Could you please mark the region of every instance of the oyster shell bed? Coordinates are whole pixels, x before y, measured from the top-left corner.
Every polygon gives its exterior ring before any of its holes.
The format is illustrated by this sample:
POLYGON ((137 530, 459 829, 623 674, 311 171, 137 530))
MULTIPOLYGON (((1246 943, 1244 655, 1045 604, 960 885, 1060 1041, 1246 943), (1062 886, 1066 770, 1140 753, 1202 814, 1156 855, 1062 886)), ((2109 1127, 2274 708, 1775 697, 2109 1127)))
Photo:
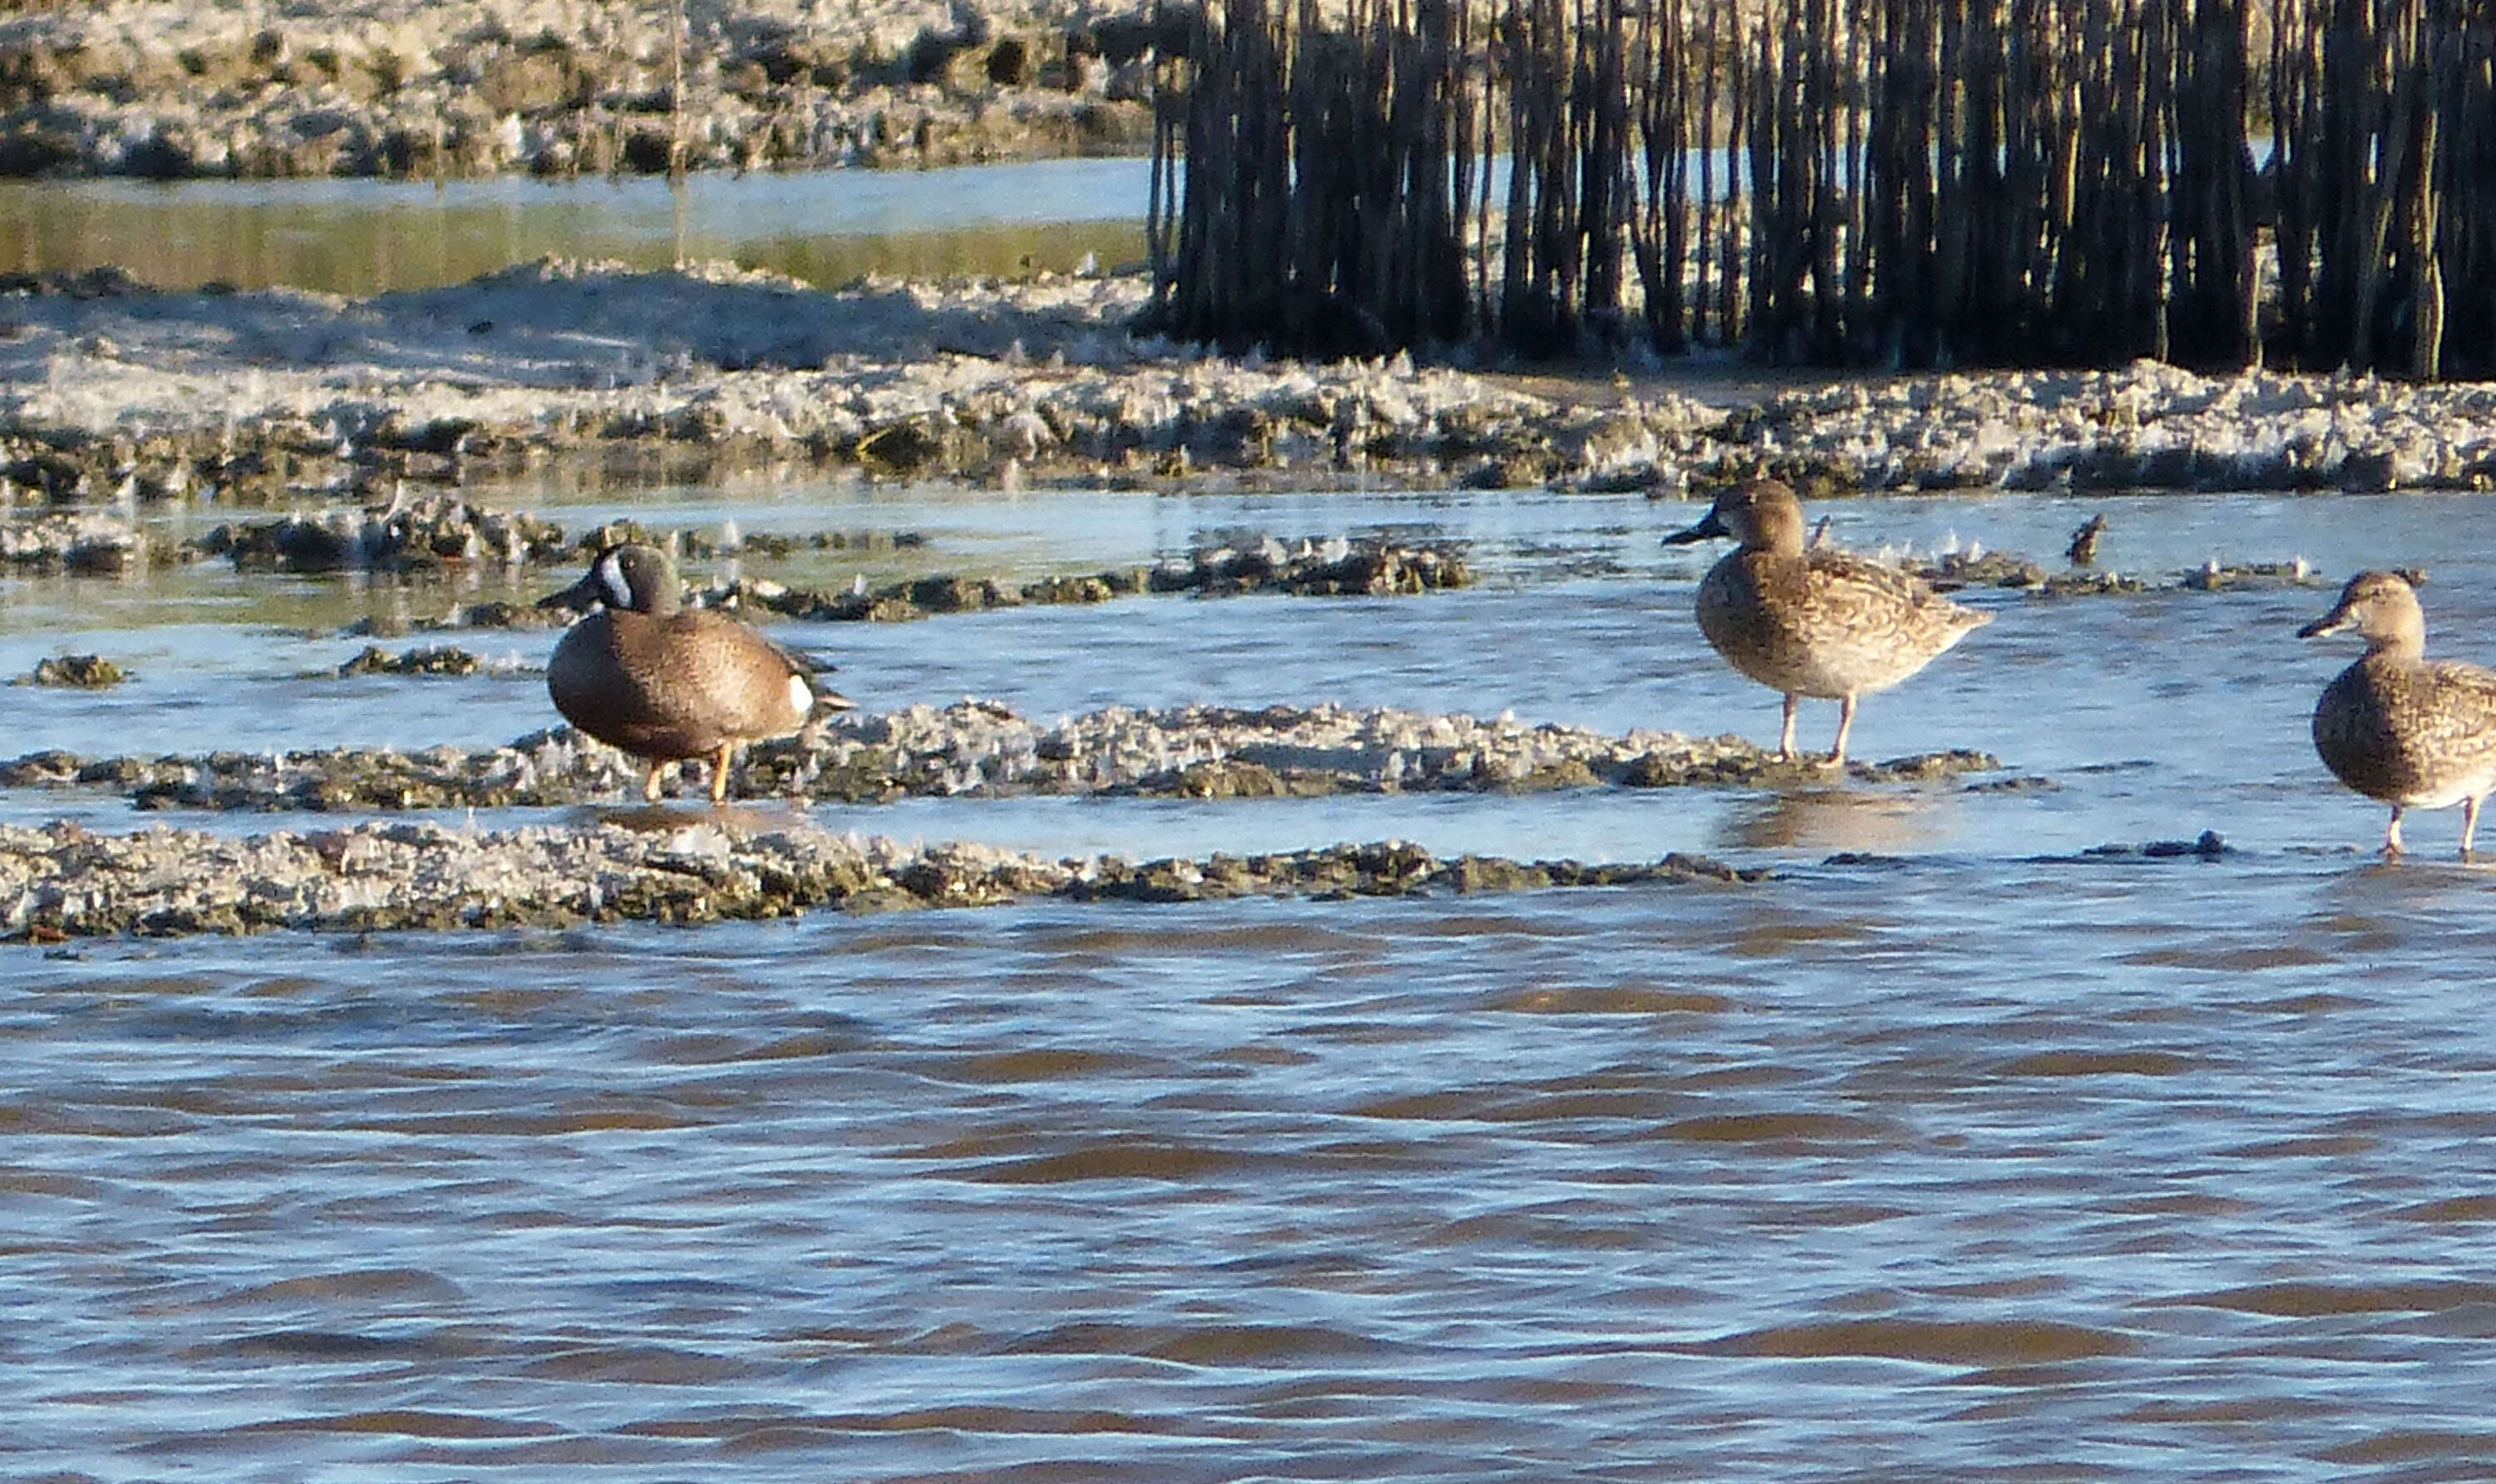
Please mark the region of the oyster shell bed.
MULTIPOLYGON (((910 848, 799 822, 755 826, 744 810, 710 816, 640 809, 595 823, 484 831, 423 820, 375 820, 244 838, 167 827, 107 835, 68 822, 0 829, 0 937, 42 943, 97 935, 544 926, 624 920, 689 922, 780 916, 810 910, 987 905, 1033 897, 1171 902, 1249 895, 1391 895, 1695 881, 1752 882, 1769 874, 1676 853, 1653 862, 1601 864, 1439 856, 1406 843, 1346 845, 1286 853, 1135 862, 1112 856, 1052 860, 970 843, 910 848)), ((857 803, 918 795, 989 796, 1037 792, 1249 798, 1365 791, 1638 787, 1787 781, 1826 776, 1816 764, 1782 760, 1742 740, 1639 730, 1616 737, 1572 727, 1327 706, 1244 712, 1199 706, 1145 713, 1114 708, 1043 726, 991 702, 968 700, 839 723, 751 750, 743 794, 857 803)), ((500 748, 86 759, 52 751, 0 764, 0 788, 113 789, 141 809, 338 812, 611 803, 631 796, 640 773, 635 760, 562 727, 500 748)), ((1856 782, 1946 780, 2001 766, 1983 754, 1948 753, 1848 767, 1856 782)), ((676 779, 687 795, 700 791, 699 776, 676 779)))
MULTIPOLYGON (((1254 593, 1300 596, 1408 596, 1467 586, 1473 578, 1461 553, 1451 547, 1416 546, 1375 539, 1285 542, 1269 536, 1254 546, 1208 548, 1144 568, 1106 571, 1096 574, 1061 574, 1014 584, 945 573, 827 594, 753 577, 703 587, 695 594, 699 602, 730 611, 758 611, 796 620, 903 622, 938 615, 1032 604, 1086 604, 1142 593, 1237 596, 1254 593)), ((501 615, 488 610, 477 616, 491 619, 501 615)))
MULTIPOLYGON (((1210 484, 1510 483, 1669 493, 1764 470, 1798 481, 1807 493, 1958 488, 2482 488, 2496 481, 2496 387, 2257 373, 2213 379, 2167 368, 1851 380, 1757 395, 1717 379, 1665 375, 1568 387, 1405 358, 1320 366, 1213 357, 1124 331, 1146 288, 1134 277, 858 287, 831 293, 723 267, 659 274, 548 262, 449 289, 355 300, 304 294, 160 294, 107 275, 11 294, 0 348, 0 506, 30 507, 0 522, 0 550, 12 568, 107 572, 171 560, 145 539, 147 508, 178 502, 321 511, 288 540, 511 565, 555 559, 547 532, 451 496, 483 477, 554 459, 608 461, 634 480, 722 477, 929 479, 1186 489, 1210 484)), ((1816 774, 1746 742, 1316 706, 1262 712, 1109 710, 1045 724, 972 700, 836 723, 750 752, 744 792, 828 801, 1025 792, 1120 792, 1235 798, 1360 791, 1757 784, 1816 774)), ((379 862, 344 889, 307 835, 208 844, 206 836, 16 831, 0 853, 22 935, 754 914, 836 902, 989 900, 1120 877, 1048 861, 893 878, 789 875, 798 887, 729 891, 679 870, 583 897, 585 862, 645 850, 591 829, 515 830, 487 853, 405 820, 322 834, 379 862), (294 885, 237 854, 252 849, 297 861, 294 885)), ((622 756, 558 729, 494 749, 90 758, 40 752, 0 766, 0 787, 110 789, 141 808, 329 812, 578 804, 627 798, 640 770, 622 756)), ((1434 864, 1412 879, 1457 883, 1590 879, 1519 863, 1434 864)), ((1998 765, 1972 754, 1849 768, 1855 780, 1943 779, 1998 765)), ((1368 889, 1338 850, 1321 875, 1239 876, 1295 890, 1368 889)), ((1943 582, 2035 582, 2034 563, 1935 570, 1943 582)), ((2186 586, 2315 579, 2299 568, 2187 573, 2186 586)), ((1245 867, 1172 863, 1152 889, 1182 893, 1245 867)), ((911 859, 990 860, 970 845, 911 859)))
MULTIPOLYGON (((2496 386, 2257 372, 2214 378, 2147 363, 2103 372, 2012 372, 1865 379, 1766 392, 1688 370, 1574 387, 1397 357, 1322 364, 1222 358, 1125 331, 1149 291, 1140 276, 858 286, 830 291, 723 266, 654 272, 548 260, 445 289, 354 300, 301 293, 28 293, 8 296, 11 334, 0 339, 0 505, 185 500, 257 506, 390 505, 555 458, 611 460, 640 479, 844 478, 1167 488, 1368 482, 1682 491, 1763 470, 1795 480, 1806 495, 1943 489, 2471 489, 2496 486, 2496 386)), ((113 567, 128 533, 63 526, 48 537, 10 536, 10 561, 113 567)))
POLYGON ((1407 842, 1351 845, 1286 853, 1135 863, 1109 856, 1053 859, 962 843, 920 848, 801 825, 759 830, 704 819, 650 829, 621 826, 475 831, 418 821, 370 822, 331 831, 281 832, 241 839, 163 828, 119 836, 95 835, 74 824, 0 828, 0 937, 37 943, 109 935, 173 936, 288 929, 343 931, 541 927, 632 920, 682 923, 781 917, 811 910, 983 906, 1035 897, 1173 902, 1257 895, 1380 896, 1667 881, 1751 882, 1768 874, 1677 853, 1647 863, 1598 865, 1466 856, 1448 861, 1407 842))
MULTIPOLYGON (((1325 705, 1247 711, 1202 705, 1142 711, 1115 707, 1043 724, 996 702, 968 699, 941 708, 922 704, 880 716, 847 716, 747 750, 737 796, 855 804, 912 797, 1103 794, 1211 798, 1304 797, 1352 792, 1491 790, 1773 783, 1825 776, 1818 764, 1783 759, 1737 736, 1698 737, 1641 729, 1618 736, 1564 725, 1325 705)), ((279 754, 222 752, 191 757, 87 758, 54 750, 0 762, 0 787, 107 788, 148 810, 359 812, 608 804, 632 796, 642 779, 638 761, 564 727, 490 749, 343 749, 279 754)), ((1873 783, 1948 778, 2001 768, 1989 755, 1956 752, 1848 766, 1849 778, 1873 783)), ((674 787, 689 798, 707 786, 699 768, 678 765, 674 787)))
POLYGON ((1145 148, 1149 142, 1148 74, 1160 33, 1143 12, 1065 4, 873 0, 833 9, 805 0, 744 0, 684 7, 680 54, 668 0, 475 0, 202 5, 181 0, 26 7, 0 23, 0 172, 255 177, 369 175, 427 178, 640 172, 867 165, 917 166, 1145 148))

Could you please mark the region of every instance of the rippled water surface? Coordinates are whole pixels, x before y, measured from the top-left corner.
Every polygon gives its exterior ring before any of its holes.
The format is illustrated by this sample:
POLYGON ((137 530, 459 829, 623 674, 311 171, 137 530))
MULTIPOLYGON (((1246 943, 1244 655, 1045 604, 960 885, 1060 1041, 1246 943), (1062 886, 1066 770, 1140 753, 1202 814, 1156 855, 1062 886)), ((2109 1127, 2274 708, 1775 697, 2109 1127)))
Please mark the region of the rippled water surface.
POLYGON ((355 294, 438 287, 551 254, 656 268, 683 260, 725 259, 831 286, 867 272, 927 276, 1071 271, 1089 254, 1105 265, 1139 260, 1150 168, 1142 159, 1098 159, 920 170, 696 174, 674 189, 662 177, 396 183, 366 180, 199 181, 160 184, 119 180, 0 182, 0 267, 32 272, 120 265, 149 284, 186 289, 215 280, 249 290, 279 284, 355 294))
MULTIPOLYGON (((1844 1479, 2484 1477, 2496 1465, 2496 1045, 2485 1009, 2496 930, 2488 871, 2453 863, 2454 813, 2413 815, 2409 862, 2376 862, 2383 812, 2333 788, 2305 739, 2313 696, 2352 652, 2293 637, 2357 565, 2424 564, 2433 650, 2496 662, 2496 544, 2484 497, 1868 501, 1827 507, 1849 545, 1981 543, 2049 556, 2092 511, 2110 515, 2104 559, 2126 572, 2307 556, 2327 585, 2057 601, 1978 592, 1997 621, 1859 718, 1858 756, 1980 747, 2006 768, 1950 784, 1243 801, 958 799, 816 812, 834 828, 1146 856, 1407 836, 1439 850, 1635 860, 1689 849, 1778 872, 1769 882, 1398 901, 1022 907, 680 931, 214 941, 0 949, 0 1198, 8 1234, 0 1474, 108 1479, 1844 1479), (2231 848, 2216 860, 2089 852, 2208 831, 2231 848)), ((1395 534, 1470 542, 1479 587, 1405 601, 1155 599, 871 626, 783 626, 870 708, 979 694, 1044 717, 1109 704, 1349 702, 1769 737, 1777 703, 1707 654, 1688 612, 1707 553, 1657 546, 1695 508, 1543 493, 1232 497, 900 494, 836 488, 665 496, 660 523, 921 531, 929 546, 856 566, 1033 574, 1141 563, 1232 534, 1395 534)), ((362 644, 335 634, 358 612, 446 607, 453 595, 195 571, 148 584, 17 580, 0 586, 0 673, 66 650, 103 650, 140 677, 102 696, 11 689, 12 752, 498 742, 546 725, 543 634, 463 636, 517 672, 464 680, 320 679, 362 644)), ((118 800, 14 789, 0 817, 141 824, 118 800)))

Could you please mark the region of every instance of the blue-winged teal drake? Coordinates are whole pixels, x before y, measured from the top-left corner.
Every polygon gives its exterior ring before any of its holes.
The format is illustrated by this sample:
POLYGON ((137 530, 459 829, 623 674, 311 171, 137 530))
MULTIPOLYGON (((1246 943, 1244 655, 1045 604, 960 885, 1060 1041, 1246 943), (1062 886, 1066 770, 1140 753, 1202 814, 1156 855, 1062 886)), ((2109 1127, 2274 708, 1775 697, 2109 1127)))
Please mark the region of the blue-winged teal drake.
POLYGON ((557 710, 580 731, 647 761, 644 797, 656 804, 666 764, 697 757, 710 759, 712 801, 725 803, 732 757, 738 744, 796 732, 818 706, 843 710, 853 702, 815 685, 809 665, 737 620, 716 612, 682 606, 679 578, 667 555, 649 544, 628 543, 606 547, 577 585, 541 601, 541 606, 595 609, 567 631, 548 662, 548 689, 557 710))
POLYGON ((1796 708, 1801 696, 1838 700, 1842 709, 1829 762, 1842 764, 1858 696, 1898 685, 1991 617, 1935 594, 1923 581, 1884 563, 1826 547, 1806 547, 1803 512, 1794 490, 1780 481, 1761 479, 1727 488, 1698 524, 1664 539, 1668 545, 1730 537, 1740 544, 1708 572, 1699 587, 1696 607, 1699 626, 1712 647, 1740 673, 1784 694, 1779 757, 1794 757, 1796 708))
POLYGON ((2424 659, 2424 616, 2411 581, 2395 572, 2367 571, 2351 577, 2331 611, 2298 631, 2302 638, 2354 630, 2366 641, 2366 652, 2325 686, 2313 715, 2312 733, 2318 754, 2340 782, 2359 793, 2391 806, 2384 850, 2388 856, 2402 852, 2401 821, 2405 808, 2463 805, 2461 853, 2470 855, 2480 802, 2496 788, 2496 671, 2466 663, 2424 659))

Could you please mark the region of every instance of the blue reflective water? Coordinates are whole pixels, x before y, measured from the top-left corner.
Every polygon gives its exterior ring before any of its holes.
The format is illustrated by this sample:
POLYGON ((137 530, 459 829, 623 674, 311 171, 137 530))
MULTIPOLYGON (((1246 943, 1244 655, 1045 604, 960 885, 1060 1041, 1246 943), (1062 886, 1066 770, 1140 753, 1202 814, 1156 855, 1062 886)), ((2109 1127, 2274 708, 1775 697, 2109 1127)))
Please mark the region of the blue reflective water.
MULTIPOLYGON (((711 929, 93 945, 77 958, 0 952, 0 1201, 11 1229, 0 1458, 14 1473, 125 1478, 1319 1479, 2449 1478, 2484 1469, 2496 1290, 2490 873, 2450 862, 2455 815, 2413 816, 2411 861, 2376 862, 2383 812, 2330 783, 2304 732, 2314 695, 2352 651, 2293 636, 2357 565, 2425 565, 2431 651, 2496 662, 2496 546, 2487 497, 2029 497, 1830 504, 1841 541, 2055 552, 2091 512, 2109 516, 2102 560, 2137 573, 2305 556, 2323 585, 2058 600, 1977 591, 1996 621, 1859 717, 1860 756, 1981 747, 2007 771, 1945 784, 1221 801, 962 798, 815 812, 835 828, 1148 857, 1406 836, 1445 850, 1637 860, 1680 848, 1778 870, 1769 882, 1412 901, 1021 907, 711 929), (2207 831, 2232 848, 2215 861, 2084 853, 2207 831)), ((1113 704, 1359 703, 1768 737, 1777 702, 1707 653, 1689 612, 1708 553, 1657 545, 1694 508, 1543 492, 1171 497, 1080 492, 1006 498, 830 486, 733 499, 740 526, 924 531, 927 568, 1031 574, 1136 564, 1236 533, 1417 535, 1468 542, 1481 585, 1419 600, 1149 599, 877 626, 784 626, 871 709, 983 695, 1042 717, 1113 704)), ((450 599, 200 572, 132 587, 16 580, 0 586, 0 672, 70 647, 103 649, 140 673, 104 696, 9 690, 14 752, 498 742, 551 721, 534 677, 333 681, 349 613, 450 599)), ((535 665, 551 637, 495 634, 471 647, 535 665)), ((64 794, 10 790, 0 807, 20 821, 70 806, 64 794)), ((689 525, 732 512, 694 497, 649 513, 689 525)), ((136 827, 116 800, 85 800, 90 827, 136 827)))

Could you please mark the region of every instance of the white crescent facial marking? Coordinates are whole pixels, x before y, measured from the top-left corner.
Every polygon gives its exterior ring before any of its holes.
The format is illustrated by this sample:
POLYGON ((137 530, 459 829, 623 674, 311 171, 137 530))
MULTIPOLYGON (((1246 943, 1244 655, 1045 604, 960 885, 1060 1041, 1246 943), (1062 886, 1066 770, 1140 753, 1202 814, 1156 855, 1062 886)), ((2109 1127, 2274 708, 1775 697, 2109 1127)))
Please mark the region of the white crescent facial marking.
POLYGON ((633 605, 631 587, 624 574, 617 553, 610 551, 601 556, 596 565, 595 573, 608 605, 619 610, 630 610, 633 605))
POLYGON ((811 711, 814 699, 814 695, 804 676, 792 674, 787 681, 791 707, 802 717, 811 711))

